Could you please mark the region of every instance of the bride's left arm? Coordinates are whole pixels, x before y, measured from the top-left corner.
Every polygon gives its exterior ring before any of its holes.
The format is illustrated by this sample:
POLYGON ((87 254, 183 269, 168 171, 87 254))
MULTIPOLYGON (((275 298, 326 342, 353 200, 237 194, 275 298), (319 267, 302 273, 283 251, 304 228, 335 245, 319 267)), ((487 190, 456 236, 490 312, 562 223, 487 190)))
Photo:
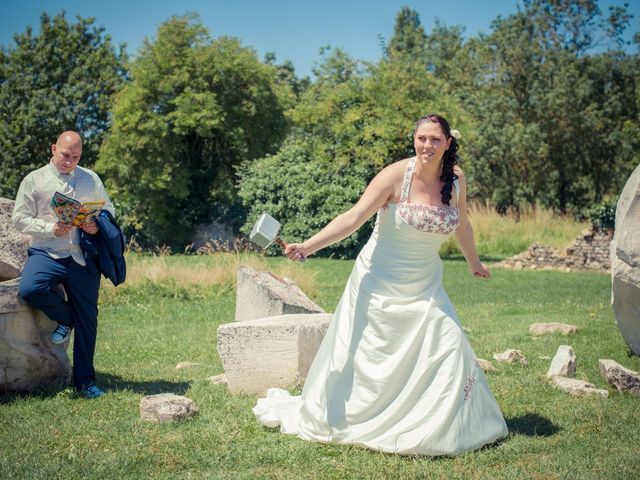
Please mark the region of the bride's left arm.
POLYGON ((454 171, 458 177, 458 186, 459 190, 458 203, 459 227, 455 234, 457 242, 468 264, 470 270, 473 275, 479 278, 490 278, 490 273, 487 268, 480 260, 477 251, 472 227, 468 215, 466 197, 466 182, 464 174, 460 168, 456 166, 454 171))

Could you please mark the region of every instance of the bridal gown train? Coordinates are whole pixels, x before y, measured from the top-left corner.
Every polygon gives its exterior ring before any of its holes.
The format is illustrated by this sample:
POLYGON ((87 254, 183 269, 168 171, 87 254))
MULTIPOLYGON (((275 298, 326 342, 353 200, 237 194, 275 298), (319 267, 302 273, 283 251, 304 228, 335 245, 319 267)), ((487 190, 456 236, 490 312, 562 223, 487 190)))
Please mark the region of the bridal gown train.
POLYGON ((442 284, 442 263, 438 254, 439 245, 458 227, 457 209, 452 207, 435 207, 409 203, 410 184, 415 163, 414 157, 408 162, 400 202, 380 208, 372 235, 358 256, 342 297, 308 374, 301 396, 292 396, 283 389, 269 389, 265 398, 260 398, 253 410, 260 423, 307 440, 361 445, 375 450, 400 454, 437 455, 455 455, 491 443, 508 435, 507 426, 442 284))

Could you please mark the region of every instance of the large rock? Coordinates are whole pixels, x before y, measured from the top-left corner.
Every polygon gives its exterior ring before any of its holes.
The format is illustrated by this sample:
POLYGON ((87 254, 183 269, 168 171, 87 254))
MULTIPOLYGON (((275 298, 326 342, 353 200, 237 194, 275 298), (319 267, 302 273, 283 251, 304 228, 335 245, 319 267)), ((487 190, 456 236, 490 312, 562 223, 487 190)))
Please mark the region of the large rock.
POLYGON ((603 389, 598 389, 592 384, 582 380, 557 376, 553 376, 553 384, 560 389, 574 396, 582 395, 591 396, 599 396, 604 398, 608 398, 609 392, 603 389))
POLYGON ((577 326, 568 324, 553 322, 548 323, 537 323, 531 324, 529 328, 529 332, 535 335, 539 335, 552 334, 559 333, 565 335, 571 335, 577 333, 577 326))
POLYGON ((601 374, 609 383, 620 391, 629 391, 629 392, 640 396, 640 375, 636 372, 626 368, 614 361, 609 359, 599 359, 599 369, 601 374))
POLYGON ((0 282, 0 366, 0 391, 32 391, 52 387, 59 387, 69 383, 71 376, 70 362, 66 352, 68 341, 61 345, 54 345, 49 338, 56 325, 42 313, 32 308, 17 297, 19 279, 0 282))
POLYGON ((564 345, 560 345, 552 361, 549 369, 547 373, 547 377, 559 376, 566 377, 574 377, 576 370, 576 360, 574 351, 571 346, 564 345))
POLYGON ((235 321, 242 321, 286 314, 307 313, 326 313, 323 309, 310 300, 294 282, 285 278, 280 278, 270 273, 258 271, 248 266, 239 266, 237 273, 237 284, 235 321))
POLYGON ((31 243, 31 236, 20 234, 14 227, 11 218, 15 201, 4 198, 0 198, 0 282, 16 278, 20 276, 23 267, 27 259, 27 250, 31 243))
POLYGON ((612 286, 611 301, 617 325, 624 339, 635 354, 640 355, 640 164, 634 171, 628 180, 617 203, 615 227, 615 234, 610 246, 612 286))
POLYGON ((190 398, 169 393, 165 393, 142 397, 140 404, 140 414, 142 420, 159 423, 173 421, 180 421, 198 414, 199 410, 195 403, 190 398))
POLYGON ((332 318, 332 314, 290 314, 219 325, 217 335, 217 348, 222 361, 229 390, 233 392, 263 393, 270 387, 286 388, 303 382, 332 318))

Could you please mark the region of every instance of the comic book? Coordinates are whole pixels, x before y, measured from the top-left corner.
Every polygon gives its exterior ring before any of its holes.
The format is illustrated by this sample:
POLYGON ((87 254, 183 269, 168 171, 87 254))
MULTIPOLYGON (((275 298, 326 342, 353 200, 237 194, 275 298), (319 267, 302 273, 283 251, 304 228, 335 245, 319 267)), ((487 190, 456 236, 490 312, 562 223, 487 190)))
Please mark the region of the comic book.
POLYGON ((105 203, 104 201, 88 202, 83 203, 59 192, 55 192, 50 203, 60 223, 67 224, 71 224, 77 227, 81 227, 85 224, 93 221, 100 212, 105 203))

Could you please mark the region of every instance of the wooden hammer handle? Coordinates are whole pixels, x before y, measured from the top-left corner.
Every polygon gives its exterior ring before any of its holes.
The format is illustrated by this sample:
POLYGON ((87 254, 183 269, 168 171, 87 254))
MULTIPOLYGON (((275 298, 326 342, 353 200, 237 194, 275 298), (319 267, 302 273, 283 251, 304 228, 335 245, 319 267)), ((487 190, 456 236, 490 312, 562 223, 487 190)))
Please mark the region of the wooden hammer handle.
MULTIPOLYGON (((284 250, 285 250, 288 244, 286 242, 279 238, 276 238, 275 243, 276 243, 284 250)), ((301 257, 299 261, 303 262, 307 259, 305 257, 301 257)))

